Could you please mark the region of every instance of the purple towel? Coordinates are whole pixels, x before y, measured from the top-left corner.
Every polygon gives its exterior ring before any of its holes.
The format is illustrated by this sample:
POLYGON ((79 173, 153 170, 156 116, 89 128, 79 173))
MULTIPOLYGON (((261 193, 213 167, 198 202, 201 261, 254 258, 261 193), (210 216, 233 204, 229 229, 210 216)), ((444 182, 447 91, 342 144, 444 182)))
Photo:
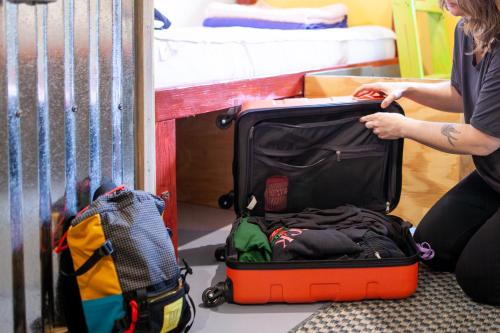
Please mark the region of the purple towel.
POLYGON ((203 23, 204 27, 230 27, 234 26, 267 29, 298 30, 296 29, 316 29, 339 28, 347 28, 347 15, 342 21, 332 24, 316 23, 308 24, 300 23, 282 22, 262 20, 257 19, 239 18, 214 17, 205 19, 203 23))

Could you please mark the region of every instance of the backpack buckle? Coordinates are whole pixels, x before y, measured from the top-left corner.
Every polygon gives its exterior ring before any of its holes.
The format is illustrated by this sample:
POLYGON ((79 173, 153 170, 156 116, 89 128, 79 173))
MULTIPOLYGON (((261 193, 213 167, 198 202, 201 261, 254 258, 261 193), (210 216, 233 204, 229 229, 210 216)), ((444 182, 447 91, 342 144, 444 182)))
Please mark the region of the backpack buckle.
POLYGON ((98 251, 99 255, 103 257, 112 254, 114 251, 112 244, 110 240, 106 240, 103 244, 99 249, 98 251))

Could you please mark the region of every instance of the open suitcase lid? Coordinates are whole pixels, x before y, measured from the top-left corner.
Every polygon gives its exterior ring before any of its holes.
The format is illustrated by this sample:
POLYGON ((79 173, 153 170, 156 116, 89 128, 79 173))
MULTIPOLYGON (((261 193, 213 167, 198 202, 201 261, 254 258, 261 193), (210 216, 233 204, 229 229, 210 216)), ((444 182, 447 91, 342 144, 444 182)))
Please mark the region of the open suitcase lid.
POLYGON ((397 206, 401 192, 403 140, 380 140, 358 120, 361 116, 377 112, 393 112, 405 114, 399 104, 393 102, 386 110, 380 107, 381 99, 354 100, 351 96, 342 97, 310 99, 304 98, 258 101, 245 103, 236 115, 233 170, 235 199, 234 206, 236 214, 240 216, 245 212, 255 215, 262 215, 273 204, 264 206, 264 197, 269 200, 269 188, 282 180, 280 189, 278 184, 277 191, 288 193, 288 207, 281 212, 298 212, 305 208, 334 208, 342 204, 352 204, 377 211, 390 212, 397 206), (332 193, 341 191, 347 195, 347 200, 332 193), (366 159, 354 162, 357 154, 366 159), (294 161, 302 159, 301 164, 296 166, 294 161), (293 189, 301 195, 294 196, 293 189))

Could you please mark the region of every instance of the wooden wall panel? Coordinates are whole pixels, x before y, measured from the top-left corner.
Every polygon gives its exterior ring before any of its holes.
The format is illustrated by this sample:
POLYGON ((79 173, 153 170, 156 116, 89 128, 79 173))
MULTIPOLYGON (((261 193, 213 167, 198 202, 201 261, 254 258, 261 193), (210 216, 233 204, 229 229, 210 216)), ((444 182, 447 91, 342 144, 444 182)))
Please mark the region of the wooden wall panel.
MULTIPOLYGON (((398 207, 393 213, 406 219, 416 225, 432 205, 436 201, 448 190, 457 183, 460 178, 461 161, 464 157, 443 153, 410 140, 405 140, 403 167, 403 189, 400 203, 398 207)), ((305 83, 305 96, 309 98, 320 97, 350 95, 360 84, 381 80, 381 78, 316 76, 306 76, 305 83)), ((451 122, 461 122, 461 116, 458 114, 442 112, 422 106, 404 98, 400 103, 404 109, 407 116, 421 120, 451 122)), ((383 81, 403 81, 403 79, 392 79, 384 78, 383 81)))
POLYGON ((224 111, 219 111, 177 120, 177 178, 178 200, 182 202, 186 202, 210 206, 218 207, 218 197, 233 189, 232 172, 233 144, 234 126, 224 131, 216 127, 215 122, 216 116, 224 111))

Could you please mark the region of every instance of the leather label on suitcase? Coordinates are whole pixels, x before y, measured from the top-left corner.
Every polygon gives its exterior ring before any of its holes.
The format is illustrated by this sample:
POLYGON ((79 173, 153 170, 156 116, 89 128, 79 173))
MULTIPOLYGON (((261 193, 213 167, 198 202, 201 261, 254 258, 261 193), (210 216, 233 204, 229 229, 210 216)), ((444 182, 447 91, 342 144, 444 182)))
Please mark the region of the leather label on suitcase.
POLYGON ((269 212, 281 212, 286 210, 287 208, 288 186, 289 182, 287 176, 273 176, 266 179, 266 186, 264 195, 265 201, 265 210, 269 212))

